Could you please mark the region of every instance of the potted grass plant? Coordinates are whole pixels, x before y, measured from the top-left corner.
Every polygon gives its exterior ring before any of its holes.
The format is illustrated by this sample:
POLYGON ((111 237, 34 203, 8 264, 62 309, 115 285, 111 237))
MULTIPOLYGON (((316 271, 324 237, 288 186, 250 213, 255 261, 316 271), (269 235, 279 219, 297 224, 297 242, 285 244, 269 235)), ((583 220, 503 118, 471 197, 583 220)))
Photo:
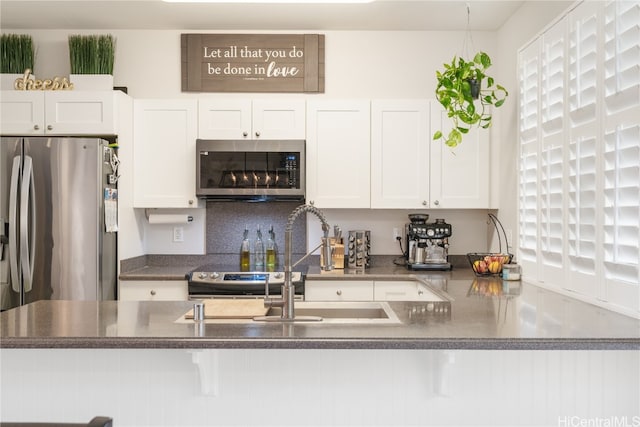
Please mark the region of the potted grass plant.
POLYGON ((112 90, 113 86, 113 69, 115 54, 115 38, 111 35, 69 35, 68 42, 70 58, 70 81, 73 83, 76 90, 112 90))
POLYGON ((0 41, 0 68, 1 80, 0 85, 2 90, 13 90, 15 81, 22 76, 28 68, 33 73, 34 61, 34 49, 31 35, 21 34, 2 34, 0 41))
POLYGON ((467 61, 461 57, 454 57, 451 63, 444 65, 444 70, 436 72, 437 81, 436 92, 436 98, 445 109, 448 117, 452 120, 452 129, 446 137, 440 129, 434 133, 433 140, 442 139, 444 143, 450 147, 454 147, 462 142, 463 135, 468 133, 472 127, 477 126, 486 129, 491 126, 492 118, 490 107, 501 107, 509 93, 504 87, 495 83, 494 78, 487 75, 486 71, 491 65, 490 56, 483 52, 478 52, 471 61, 467 61))

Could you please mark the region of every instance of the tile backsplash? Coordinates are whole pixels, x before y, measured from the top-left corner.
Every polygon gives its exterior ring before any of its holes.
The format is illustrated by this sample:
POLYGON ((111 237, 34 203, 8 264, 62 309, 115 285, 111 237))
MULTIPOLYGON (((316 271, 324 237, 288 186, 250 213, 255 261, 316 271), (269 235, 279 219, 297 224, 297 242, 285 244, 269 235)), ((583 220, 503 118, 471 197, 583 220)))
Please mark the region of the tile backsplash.
MULTIPOLYGON (((265 242, 268 237, 268 230, 273 226, 280 258, 281 261, 284 248, 284 232, 289 214, 302 202, 257 202, 209 201, 206 207, 206 233, 207 237, 206 248, 207 254, 238 255, 245 227, 249 228, 249 237, 253 246, 256 239, 258 226, 262 231, 262 237, 265 242)), ((293 225, 293 238, 292 253, 299 255, 306 254, 307 240, 306 213, 298 217, 293 225)))

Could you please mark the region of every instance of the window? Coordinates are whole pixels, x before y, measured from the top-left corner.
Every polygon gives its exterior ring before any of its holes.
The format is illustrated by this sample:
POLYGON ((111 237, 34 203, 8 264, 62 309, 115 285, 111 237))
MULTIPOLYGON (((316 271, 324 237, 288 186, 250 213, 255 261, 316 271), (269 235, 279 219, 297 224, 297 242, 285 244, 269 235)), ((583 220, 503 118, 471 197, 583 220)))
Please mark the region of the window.
POLYGON ((640 1, 582 2, 519 53, 520 102, 519 253, 526 278, 579 293, 596 303, 600 300, 635 313, 640 312, 640 1))

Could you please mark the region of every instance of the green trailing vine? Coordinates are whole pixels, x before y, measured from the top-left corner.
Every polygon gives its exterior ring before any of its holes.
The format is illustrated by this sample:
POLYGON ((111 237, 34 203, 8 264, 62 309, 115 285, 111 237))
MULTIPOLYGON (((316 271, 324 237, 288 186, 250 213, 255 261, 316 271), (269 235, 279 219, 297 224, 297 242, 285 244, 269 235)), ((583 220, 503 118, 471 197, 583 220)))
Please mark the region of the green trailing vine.
POLYGON ((491 59, 485 52, 478 52, 472 61, 467 61, 460 57, 455 56, 450 64, 444 64, 444 70, 436 72, 437 79, 436 98, 445 109, 453 124, 452 129, 446 137, 440 130, 434 133, 433 140, 442 139, 444 143, 450 147, 455 147, 462 142, 463 135, 468 133, 473 126, 478 126, 485 129, 490 128, 492 121, 492 116, 487 108, 488 106, 501 107, 509 93, 504 87, 495 83, 494 79, 486 74, 486 70, 491 66, 491 59), (477 84, 477 93, 474 89, 477 84))

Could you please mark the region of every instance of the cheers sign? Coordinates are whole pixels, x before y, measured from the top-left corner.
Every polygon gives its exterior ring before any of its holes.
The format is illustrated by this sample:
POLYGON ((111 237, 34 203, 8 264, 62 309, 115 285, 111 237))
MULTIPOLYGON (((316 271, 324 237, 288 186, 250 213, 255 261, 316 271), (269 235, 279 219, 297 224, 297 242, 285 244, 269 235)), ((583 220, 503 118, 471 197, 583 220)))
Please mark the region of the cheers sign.
POLYGON ((189 92, 324 92, 324 36, 312 34, 293 35, 229 34, 182 34, 181 39, 182 61, 182 91, 189 92))

